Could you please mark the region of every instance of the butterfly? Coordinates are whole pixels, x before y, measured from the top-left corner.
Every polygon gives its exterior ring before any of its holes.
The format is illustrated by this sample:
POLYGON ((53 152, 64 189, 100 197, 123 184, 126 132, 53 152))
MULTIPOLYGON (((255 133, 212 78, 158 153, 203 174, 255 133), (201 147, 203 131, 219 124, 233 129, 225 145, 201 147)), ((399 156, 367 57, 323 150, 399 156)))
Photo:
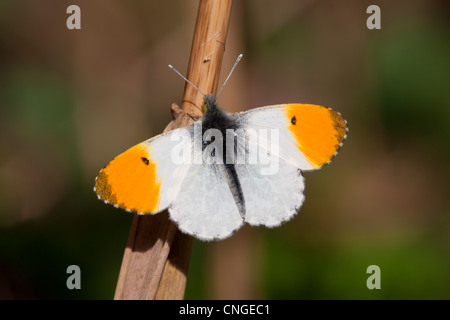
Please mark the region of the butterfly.
POLYGON ((99 198, 110 204, 138 214, 155 214, 167 209, 171 220, 175 222, 180 230, 201 240, 217 240, 229 237, 245 223, 255 226, 275 227, 292 218, 299 210, 304 200, 304 171, 316 170, 329 163, 337 153, 348 133, 347 123, 339 113, 330 108, 309 104, 284 104, 268 106, 237 113, 230 113, 219 107, 214 95, 204 95, 204 115, 191 125, 166 132, 138 144, 119 155, 102 169, 96 178, 94 190, 99 198))

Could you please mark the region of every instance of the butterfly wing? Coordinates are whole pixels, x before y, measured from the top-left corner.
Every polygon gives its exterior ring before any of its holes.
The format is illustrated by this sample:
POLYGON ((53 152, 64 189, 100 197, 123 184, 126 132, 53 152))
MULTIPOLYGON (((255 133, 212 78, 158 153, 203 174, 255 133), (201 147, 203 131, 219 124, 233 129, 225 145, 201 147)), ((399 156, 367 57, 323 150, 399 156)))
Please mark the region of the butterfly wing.
POLYGON ((166 209, 176 197, 186 174, 191 165, 189 161, 174 161, 183 148, 187 148, 187 153, 192 146, 193 125, 165 133, 145 141, 129 149, 118 156, 102 169, 96 179, 94 190, 101 199, 108 203, 126 210, 142 214, 147 213, 156 213, 166 209))
MULTIPOLYGON (((115 158, 104 168, 100 172, 96 180, 94 189, 99 197, 106 202, 129 211, 140 213, 157 213, 169 207, 170 218, 178 225, 180 230, 203 240, 222 239, 229 236, 244 223, 240 215, 227 181, 225 166, 211 161, 207 163, 195 164, 194 150, 195 138, 202 139, 201 135, 196 138, 193 125, 165 133, 143 142, 129 149, 115 158)), ((203 141, 196 141, 201 146, 203 141)))
POLYGON ((236 164, 236 170, 240 180, 245 200, 246 208, 245 221, 252 225, 264 225, 270 227, 277 226, 293 217, 298 211, 304 200, 304 179, 301 171, 318 169, 325 164, 330 162, 345 138, 347 130, 346 122, 338 113, 328 108, 313 105, 293 104, 284 105, 264 107, 236 114, 236 121, 239 127, 244 129, 245 139, 238 143, 238 153, 247 153, 247 164, 236 164), (252 148, 248 143, 256 143, 257 148, 252 148), (259 159, 254 163, 250 163, 248 159, 259 159), (265 157, 266 161, 261 160, 265 157))
POLYGON ((281 105, 258 108, 236 114, 238 125, 244 128, 265 129, 275 129, 279 131, 279 154, 282 159, 303 171, 319 169, 324 165, 330 162, 337 153, 347 135, 347 124, 340 114, 332 109, 316 105, 306 104, 285 104, 281 105))
POLYGON ((277 173, 267 175, 261 174, 261 165, 237 165, 236 169, 244 196, 246 209, 245 216, 245 221, 251 225, 264 225, 268 227, 275 227, 292 218, 299 210, 304 200, 303 189, 304 191, 304 180, 300 170, 280 159, 279 166, 277 173))
POLYGON ((239 213, 238 209, 229 186, 225 164, 193 164, 190 168, 181 186, 181 190, 169 209, 171 219, 177 223, 180 230, 203 240, 216 240, 228 237, 243 224, 243 220, 239 213))

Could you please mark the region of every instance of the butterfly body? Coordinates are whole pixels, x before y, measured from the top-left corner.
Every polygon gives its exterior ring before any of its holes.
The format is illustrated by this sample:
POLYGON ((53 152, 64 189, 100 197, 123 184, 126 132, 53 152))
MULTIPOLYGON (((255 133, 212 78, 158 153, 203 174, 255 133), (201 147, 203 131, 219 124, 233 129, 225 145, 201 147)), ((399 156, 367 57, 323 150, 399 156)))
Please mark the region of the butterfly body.
MULTIPOLYGON (((219 166, 214 170, 223 170, 226 177, 236 205, 242 218, 245 218, 245 200, 243 195, 241 186, 234 163, 227 163, 226 155, 231 153, 236 154, 237 151, 234 143, 229 143, 230 141, 224 138, 227 134, 227 130, 235 130, 239 128, 232 114, 229 113, 222 109, 217 105, 215 96, 211 95, 207 95, 204 100, 205 104, 205 114, 201 117, 202 138, 207 130, 215 129, 220 131, 222 139, 220 142, 222 145, 220 157, 221 157, 223 165, 219 166)), ((208 141, 202 141, 202 150, 208 145, 208 141)))

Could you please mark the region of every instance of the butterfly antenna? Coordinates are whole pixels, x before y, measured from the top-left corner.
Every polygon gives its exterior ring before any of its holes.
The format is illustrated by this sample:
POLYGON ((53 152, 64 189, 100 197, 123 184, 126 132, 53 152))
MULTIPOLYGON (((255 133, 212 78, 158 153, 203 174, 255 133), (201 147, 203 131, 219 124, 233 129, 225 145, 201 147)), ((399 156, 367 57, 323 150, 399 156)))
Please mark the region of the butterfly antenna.
POLYGON ((194 84, 185 77, 176 69, 171 65, 168 65, 170 69, 174 71, 175 72, 187 82, 191 85, 206 99, 206 97, 194 84))
POLYGON ((240 54, 237 58, 228 76, 224 82, 222 86, 217 95, 217 99, 225 86, 227 82, 237 65, 239 63, 243 56, 243 54, 240 54))

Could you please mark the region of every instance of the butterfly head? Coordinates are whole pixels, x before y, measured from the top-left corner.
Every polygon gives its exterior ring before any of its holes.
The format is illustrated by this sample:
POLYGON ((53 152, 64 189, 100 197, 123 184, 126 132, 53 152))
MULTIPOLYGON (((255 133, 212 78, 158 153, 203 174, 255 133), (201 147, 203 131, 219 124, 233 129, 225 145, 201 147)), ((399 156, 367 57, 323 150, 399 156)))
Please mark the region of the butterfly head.
POLYGON ((209 94, 204 97, 203 113, 206 114, 211 114, 217 111, 218 109, 218 107, 216 103, 216 96, 212 95, 213 94, 209 94))

